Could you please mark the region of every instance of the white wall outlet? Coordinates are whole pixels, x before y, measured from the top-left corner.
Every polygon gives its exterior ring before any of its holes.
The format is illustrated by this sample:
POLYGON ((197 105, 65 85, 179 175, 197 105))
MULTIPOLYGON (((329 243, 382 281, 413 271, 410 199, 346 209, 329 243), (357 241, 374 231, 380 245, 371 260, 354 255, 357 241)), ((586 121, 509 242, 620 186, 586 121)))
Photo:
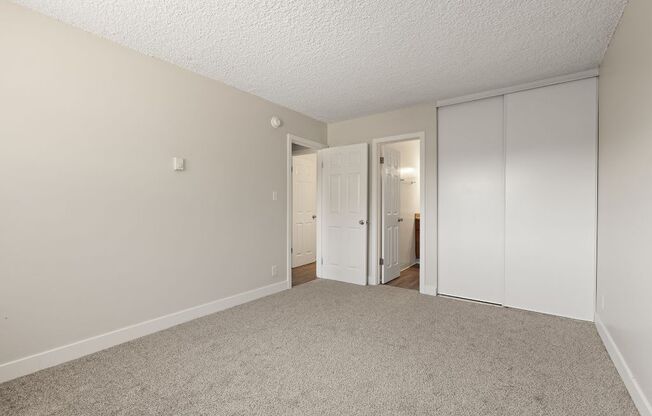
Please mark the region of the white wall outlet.
POLYGON ((176 171, 183 171, 185 168, 185 160, 182 158, 177 157, 173 157, 173 169, 176 171))
POLYGON ((278 274, 278 266, 276 265, 272 265, 271 273, 272 271, 272 277, 276 277, 278 274))
POLYGON ((273 191, 272 194, 272 199, 273 201, 277 201, 278 199, 278 195, 277 191, 273 191))

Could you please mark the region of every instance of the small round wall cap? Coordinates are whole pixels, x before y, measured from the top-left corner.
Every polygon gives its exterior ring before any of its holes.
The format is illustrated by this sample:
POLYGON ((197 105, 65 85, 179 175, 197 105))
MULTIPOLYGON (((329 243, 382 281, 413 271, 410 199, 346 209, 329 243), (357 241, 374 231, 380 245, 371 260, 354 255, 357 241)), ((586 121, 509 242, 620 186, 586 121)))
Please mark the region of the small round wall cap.
POLYGON ((279 117, 275 116, 274 116, 270 119, 270 123, 273 128, 278 128, 282 125, 282 121, 279 117))

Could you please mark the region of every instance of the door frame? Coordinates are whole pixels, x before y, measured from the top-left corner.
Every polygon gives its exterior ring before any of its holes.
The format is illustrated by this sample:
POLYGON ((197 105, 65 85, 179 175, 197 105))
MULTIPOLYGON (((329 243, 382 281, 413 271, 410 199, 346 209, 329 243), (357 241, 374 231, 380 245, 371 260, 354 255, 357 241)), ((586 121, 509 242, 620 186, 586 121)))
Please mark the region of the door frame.
POLYGON ((416 132, 373 139, 371 143, 371 185, 370 208, 370 224, 369 271, 368 285, 379 285, 381 269, 379 263, 382 247, 382 227, 381 199, 382 195, 380 191, 381 176, 380 155, 380 146, 386 144, 412 140, 420 140, 420 153, 419 157, 420 163, 419 173, 420 195, 420 250, 419 291, 423 294, 433 294, 426 289, 425 280, 427 263, 426 234, 427 217, 426 212, 426 166, 425 131, 416 132))
MULTIPOLYGON (((293 222, 293 194, 292 171, 292 144, 297 144, 316 151, 329 147, 322 143, 291 134, 287 134, 286 141, 286 183, 287 207, 286 254, 286 285, 288 289, 292 288, 292 258, 293 222)), ((316 214, 317 216, 315 225, 316 229, 316 258, 318 258, 321 252, 320 239, 320 207, 321 203, 320 186, 320 169, 317 169, 316 187, 317 185, 316 195, 317 199, 316 204, 316 214)), ((319 261, 316 266, 319 268, 319 261)))

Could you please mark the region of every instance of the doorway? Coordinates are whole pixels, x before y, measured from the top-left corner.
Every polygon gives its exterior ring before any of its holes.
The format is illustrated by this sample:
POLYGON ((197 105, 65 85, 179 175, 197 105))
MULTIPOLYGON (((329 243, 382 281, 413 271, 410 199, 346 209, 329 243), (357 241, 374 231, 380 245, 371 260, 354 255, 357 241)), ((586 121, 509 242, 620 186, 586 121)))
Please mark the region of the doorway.
POLYGON ((380 147, 381 158, 380 162, 381 224, 381 283, 409 289, 419 290, 420 232, 420 143, 418 139, 384 143, 380 147))
POLYGON ((419 290, 419 270, 420 254, 419 250, 420 224, 420 176, 420 144, 418 139, 383 143, 380 148, 381 156, 380 164, 381 186, 381 250, 382 256, 381 283, 408 289, 419 290))
POLYGON ((295 144, 293 148, 292 185, 292 212, 293 217, 292 228, 292 246, 291 250, 292 258, 292 285, 295 286, 316 279, 316 196, 317 159, 315 150, 295 144))
POLYGON ((370 267, 371 265, 370 284, 382 284, 425 292, 424 278, 425 274, 424 249, 425 197, 425 151, 424 132, 375 139, 372 142, 372 186, 371 209, 373 225, 371 232, 370 267))
POLYGON ((315 280, 317 276, 317 267, 316 263, 318 234, 318 188, 317 151, 325 147, 320 143, 289 134, 287 138, 288 178, 287 182, 288 186, 288 237, 287 284, 289 288, 315 280))

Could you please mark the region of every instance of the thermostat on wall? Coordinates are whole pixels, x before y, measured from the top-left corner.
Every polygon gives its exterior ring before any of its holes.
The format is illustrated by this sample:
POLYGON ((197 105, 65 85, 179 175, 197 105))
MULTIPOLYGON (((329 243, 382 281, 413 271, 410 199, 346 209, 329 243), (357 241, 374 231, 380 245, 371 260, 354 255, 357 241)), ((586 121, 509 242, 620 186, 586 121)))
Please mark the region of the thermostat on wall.
POLYGON ((175 157, 173 159, 173 169, 176 171, 183 171, 185 168, 185 161, 183 158, 175 157))

